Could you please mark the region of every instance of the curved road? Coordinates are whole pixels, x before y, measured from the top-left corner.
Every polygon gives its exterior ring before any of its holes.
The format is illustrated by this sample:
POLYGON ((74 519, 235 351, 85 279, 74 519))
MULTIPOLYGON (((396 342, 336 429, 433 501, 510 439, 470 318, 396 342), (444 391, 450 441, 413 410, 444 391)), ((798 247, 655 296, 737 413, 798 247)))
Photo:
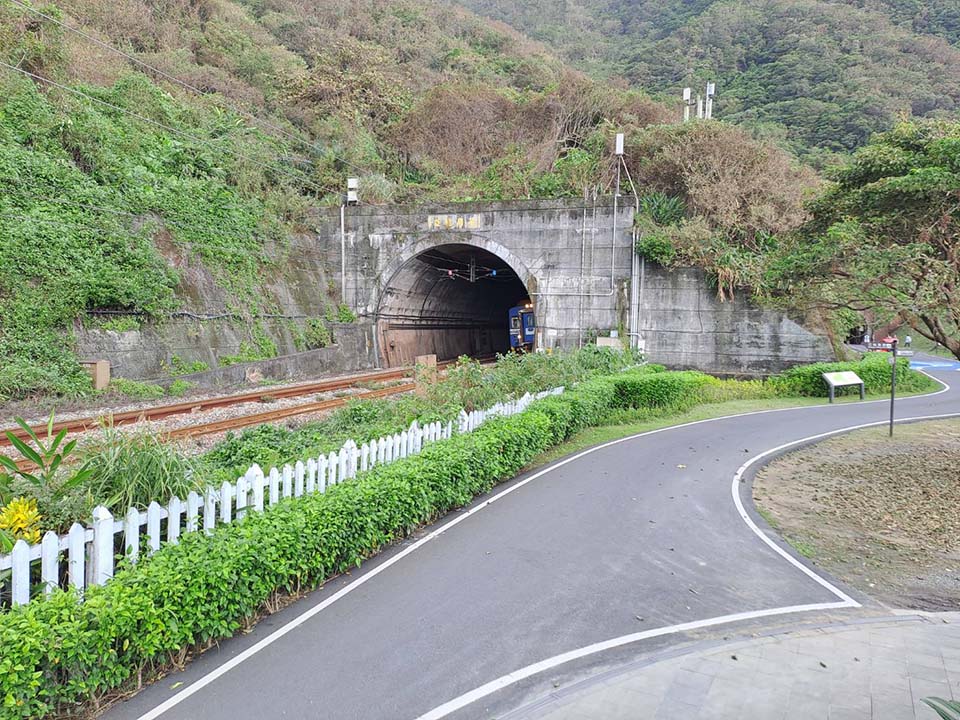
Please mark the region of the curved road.
MULTIPOLYGON (((751 510, 739 510, 736 499, 749 485, 748 461, 786 444, 864 424, 884 422, 890 407, 883 401, 766 412, 719 419, 644 434, 596 448, 504 485, 466 510, 452 514, 425 535, 415 537, 259 624, 251 634, 224 643, 105 714, 108 719, 235 720, 242 718, 329 718, 333 720, 400 720, 493 717, 571 681, 599 672, 638 654, 667 647, 711 628, 730 633, 764 622, 871 611, 869 600, 822 578, 786 552, 751 510)), ((960 413, 960 390, 951 389, 932 395, 898 400, 897 419, 960 413)), ((956 372, 932 370, 938 378, 950 383, 956 372)))

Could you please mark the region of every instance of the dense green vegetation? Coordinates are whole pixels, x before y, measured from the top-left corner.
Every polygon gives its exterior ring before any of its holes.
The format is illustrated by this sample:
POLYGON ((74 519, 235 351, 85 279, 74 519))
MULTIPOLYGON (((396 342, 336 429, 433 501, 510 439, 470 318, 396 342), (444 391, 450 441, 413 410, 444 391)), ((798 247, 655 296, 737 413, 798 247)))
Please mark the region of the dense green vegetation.
MULTIPOLYGON (((8 466, 0 474, 0 507, 19 497, 34 503, 39 516, 29 531, 66 531, 74 521, 87 521, 95 505, 104 505, 119 516, 131 506, 145 507, 153 500, 164 502, 173 495, 183 498, 191 491, 237 480, 255 463, 266 470, 338 450, 348 438, 360 443, 405 430, 412 422, 455 421, 460 409, 486 408, 501 400, 559 386, 573 388, 601 376, 625 373, 617 382, 617 399, 622 406, 678 409, 693 391, 698 402, 795 397, 826 397, 821 371, 855 370, 865 380, 868 392, 875 393, 889 389, 890 372, 883 354, 870 355, 860 362, 821 364, 799 367, 764 381, 723 381, 698 373, 663 373, 661 366, 645 365, 643 374, 632 373, 638 359, 631 354, 588 345, 582 351, 551 354, 506 355, 491 369, 464 357, 443 379, 416 395, 351 402, 322 421, 309 422, 293 429, 278 425, 264 425, 232 434, 198 457, 186 457, 181 449, 147 434, 124 432, 106 426, 100 438, 80 448, 68 448, 67 457, 34 477, 24 476, 0 454, 0 465, 8 466)), ((919 392, 934 386, 926 376, 910 371, 904 359, 898 369, 898 382, 903 392, 919 392)))
MULTIPOLYGON (((520 35, 463 11, 418 1, 342 3, 276 1, 268 5, 227 0, 156 4, 132 0, 115 7, 92 0, 37 5, 44 17, 23 9, 21 0, 1 0, 0 11, 0 77, 0 333, 0 399, 40 393, 75 395, 89 393, 89 382, 73 358, 70 326, 87 311, 121 311, 150 322, 177 308, 177 267, 200 261, 226 292, 228 311, 247 318, 248 340, 222 365, 274 356, 278 347, 255 319, 271 302, 263 284, 270 257, 279 258, 289 233, 309 229, 309 206, 338 202, 346 175, 359 175, 364 202, 440 197, 445 199, 577 195, 607 182, 605 158, 612 125, 638 127, 664 119, 664 109, 638 93, 620 93, 582 77, 520 35), (96 38, 129 53, 131 61, 94 42, 96 38)), ((316 318, 295 333, 302 349, 329 345, 329 331, 316 318)), ((327 320, 351 321, 353 312, 341 306, 327 320)))
MULTIPOLYGON (((709 269, 722 299, 744 286, 761 295, 790 286, 767 272, 793 231, 808 220, 804 204, 817 180, 774 145, 784 145, 810 159, 857 146, 902 109, 928 115, 952 111, 960 81, 951 5, 932 4, 922 14, 908 1, 828 2, 567 3, 563 14, 537 2, 510 5, 508 20, 523 28, 536 17, 543 37, 593 68, 662 89, 720 72, 720 116, 750 124, 759 141, 723 122, 668 126, 677 115, 638 91, 589 80, 516 31, 449 5, 371 0, 345 5, 330 1, 176 0, 159 6, 140 0, 109 7, 96 0, 38 5, 45 18, 22 8, 23 0, 0 0, 0 61, 16 67, 0 67, 0 352, 0 398, 89 392, 89 382, 74 360, 70 328, 88 312, 113 311, 147 324, 178 308, 178 268, 200 262, 225 292, 226 310, 246 319, 247 340, 224 364, 271 357, 278 347, 255 317, 273 308, 263 281, 291 233, 309 231, 312 205, 337 202, 346 175, 359 175, 364 202, 565 196, 610 190, 612 134, 627 131, 627 161, 644 195, 639 250, 667 265, 692 264, 709 269), (60 21, 127 52, 133 61, 62 27, 60 21)), ((325 347, 332 339, 322 317, 291 329, 299 349, 325 347)), ((353 319, 349 308, 330 307, 328 321, 353 319)), ((505 9, 488 3, 479 9, 495 13, 505 9)))
POLYGON ((749 288, 756 293, 763 290, 765 261, 776 249, 779 238, 790 234, 807 219, 804 203, 816 189, 816 177, 807 169, 800 167, 783 152, 767 143, 753 141, 744 130, 720 122, 701 122, 677 125, 653 127, 631 135, 626 147, 626 157, 644 194, 636 220, 638 235, 637 250, 643 255, 666 266, 695 266, 705 269, 716 283, 720 300, 730 299, 738 289, 749 288))
POLYGON ((37 502, 41 529, 65 532, 74 521, 86 521, 96 505, 103 504, 119 515, 132 505, 143 507, 155 500, 163 502, 174 494, 181 498, 191 491, 235 480, 256 463, 267 469, 337 450, 349 439, 361 442, 400 432, 417 419, 420 423, 455 420, 462 407, 468 410, 488 407, 504 399, 559 386, 569 386, 602 374, 610 374, 635 365, 639 359, 633 355, 590 346, 579 352, 504 356, 492 369, 466 358, 447 370, 445 377, 419 395, 353 401, 321 421, 309 422, 293 429, 280 425, 264 425, 229 435, 200 457, 186 457, 181 448, 145 433, 133 433, 104 426, 99 438, 71 451, 74 456, 34 479, 20 474, 13 465, 0 469, 0 508, 11 499, 22 496, 37 502), (75 482, 76 468, 84 468, 83 482, 75 482))
POLYGON ((955 113, 960 97, 960 6, 951 0, 676 0, 669 1, 577 0, 560 4, 543 0, 464 0, 473 10, 505 21, 556 48, 568 60, 599 76, 620 75, 639 86, 677 98, 682 86, 702 87, 707 80, 718 81, 716 117, 747 125, 816 164, 830 163, 834 153, 845 153, 863 144, 873 132, 888 130, 901 113, 927 117, 955 113))
POLYGON ((808 307, 821 307, 848 319, 848 327, 856 326, 864 316, 878 326, 896 327, 904 324, 931 341, 938 343, 960 358, 960 146, 960 124, 938 122, 902 123, 893 130, 878 136, 856 154, 850 163, 834 173, 834 183, 811 204, 812 219, 769 259, 769 276, 776 282, 779 293, 791 303, 808 307))
POLYGON ((735 129, 718 123, 700 123, 668 128, 651 128, 638 135, 628 149, 644 187, 652 191, 643 198, 637 220, 639 253, 665 266, 701 266, 716 283, 720 299, 731 297, 737 288, 747 289, 761 300, 795 312, 819 316, 841 341, 852 328, 868 325, 889 332, 904 324, 960 358, 960 325, 958 245, 960 241, 960 123, 941 121, 900 122, 892 131, 876 135, 845 164, 828 173, 832 181, 815 188, 809 177, 760 144, 752 143, 735 129))
POLYGON ((74 592, 61 592, 0 614, 0 641, 5 651, 0 661, 0 694, 9 717, 42 717, 75 702, 92 702, 132 678, 150 676, 164 667, 171 655, 191 646, 201 646, 236 633, 282 593, 298 593, 356 565, 372 553, 510 477, 544 451, 585 428, 602 424, 611 415, 637 409, 669 416, 721 395, 753 397, 761 383, 718 380, 695 372, 664 372, 654 365, 588 379, 562 395, 545 398, 518 416, 491 420, 473 432, 427 446, 421 454, 361 473, 356 479, 329 487, 325 493, 287 500, 230 525, 219 526, 211 535, 191 533, 134 566, 121 569, 106 586, 90 588, 81 604, 74 592))
POLYGON ((209 145, 184 141, 182 136, 81 98, 45 95, 28 79, 0 76, 0 235, 0 351, 7 360, 0 371, 0 396, 17 396, 29 392, 81 393, 89 388, 89 380, 75 363, 65 331, 86 310, 136 311, 158 316, 174 308, 177 275, 172 262, 180 254, 191 254, 204 261, 235 300, 234 310, 256 311, 265 242, 281 243, 285 228, 294 223, 300 190, 291 179, 278 175, 265 160, 278 150, 275 142, 248 128, 228 113, 201 113, 179 103, 142 76, 130 75, 109 88, 85 87, 83 91, 103 101, 207 140, 209 145))

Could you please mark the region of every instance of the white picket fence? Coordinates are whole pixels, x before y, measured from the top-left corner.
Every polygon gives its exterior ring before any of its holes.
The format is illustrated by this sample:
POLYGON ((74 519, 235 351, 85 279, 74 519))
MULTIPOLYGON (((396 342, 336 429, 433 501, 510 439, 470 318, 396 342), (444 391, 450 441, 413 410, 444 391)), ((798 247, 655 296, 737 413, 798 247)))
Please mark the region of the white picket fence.
MULTIPOLYGON (((242 518, 250 511, 259 512, 283 499, 325 491, 328 487, 355 477, 357 473, 419 453, 426 444, 450 438, 454 431, 453 422, 419 425, 415 420, 407 430, 358 445, 350 439, 337 452, 271 470, 265 475, 258 465, 253 465, 236 483, 224 482, 219 488, 209 487, 202 493, 190 492, 185 501, 173 496, 164 506, 152 501, 145 511, 131 507, 122 518, 116 518, 103 506, 95 507, 90 527, 75 523, 64 536, 48 531, 35 546, 20 539, 9 554, 0 555, 0 577, 8 569, 12 605, 23 605, 31 600, 31 569, 39 561, 42 592, 48 594, 59 586, 64 555, 67 583, 81 591, 89 585, 103 585, 114 575, 116 535, 123 533, 123 555, 134 564, 141 555, 141 538, 145 534, 146 546, 142 549, 148 556, 159 549, 162 541, 176 543, 182 533, 202 530, 208 534, 218 525, 242 518)), ((513 415, 523 411, 536 399, 562 393, 563 387, 549 390, 468 413, 461 410, 457 424, 458 433, 471 432, 492 417, 513 415)))

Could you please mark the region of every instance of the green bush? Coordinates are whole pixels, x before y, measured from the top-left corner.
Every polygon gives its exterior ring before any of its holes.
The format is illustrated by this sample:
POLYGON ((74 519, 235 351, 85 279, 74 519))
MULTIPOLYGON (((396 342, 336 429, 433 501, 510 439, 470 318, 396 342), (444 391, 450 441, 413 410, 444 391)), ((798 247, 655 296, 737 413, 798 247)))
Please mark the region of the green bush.
MULTIPOLYGON (((890 389, 891 372, 889 362, 890 355, 886 353, 869 353, 859 361, 811 364, 793 368, 770 380, 780 395, 825 397, 829 394, 826 383, 822 377, 822 373, 830 372, 853 371, 863 380, 867 393, 888 393, 890 389)), ((898 388, 903 391, 923 391, 935 386, 935 382, 923 374, 909 368, 909 360, 900 357, 897 364, 897 380, 898 388)), ((855 389, 844 389, 848 392, 857 392, 855 389)))
POLYGON ((645 233, 636 241, 636 252, 641 256, 665 266, 670 266, 678 251, 668 236, 656 231, 652 232, 645 233))
POLYGON ((628 373, 614 379, 617 404, 621 407, 639 408, 643 407, 670 408, 678 408, 696 403, 699 399, 698 390, 708 383, 710 378, 698 371, 656 373, 639 375, 628 373))
POLYGON ((165 391, 163 387, 159 385, 121 378, 115 378, 109 383, 108 390, 135 399, 156 399, 165 396, 165 391))
POLYGON ((511 476, 550 444, 550 419, 544 413, 533 411, 514 417, 490 421, 477 431, 429 446, 418 456, 370 471, 355 480, 330 488, 328 492, 288 501, 239 522, 218 528, 210 537, 198 532, 185 535, 178 545, 166 545, 150 559, 119 571, 107 586, 90 588, 82 604, 74 592, 60 592, 0 615, 0 691, 6 718, 38 718, 78 702, 94 698, 168 659, 170 652, 235 634, 278 589, 289 590, 317 584, 330 575, 354 567, 376 549, 492 487, 499 480, 511 476))
POLYGON ((167 389, 167 393, 171 396, 178 397, 185 395, 196 387, 197 387, 197 383, 193 383, 182 379, 175 379, 167 389))
POLYGON ((310 350, 323 348, 331 345, 333 341, 331 332, 322 319, 318 318, 310 318, 307 323, 303 333, 305 349, 310 350))
POLYGON ((336 318, 339 323, 353 323, 357 319, 355 314, 347 304, 340 304, 337 309, 337 314, 336 318))
POLYGON ((183 454, 179 448, 156 435, 145 432, 122 431, 111 426, 104 426, 102 439, 82 451, 82 459, 91 470, 90 478, 85 483, 89 493, 97 502, 110 508, 113 512, 123 514, 131 506, 144 508, 152 501, 164 502, 175 495, 183 500, 191 490, 197 489, 197 462, 183 454))
POLYGON ((175 376, 203 372, 209 370, 209 365, 205 362, 200 360, 188 362, 176 355, 171 358, 169 369, 170 374, 175 376))
POLYGON ((746 380, 722 379, 710 376, 705 384, 699 388, 699 398, 702 403, 715 403, 740 400, 770 399, 778 396, 778 388, 774 383, 757 380, 746 380))

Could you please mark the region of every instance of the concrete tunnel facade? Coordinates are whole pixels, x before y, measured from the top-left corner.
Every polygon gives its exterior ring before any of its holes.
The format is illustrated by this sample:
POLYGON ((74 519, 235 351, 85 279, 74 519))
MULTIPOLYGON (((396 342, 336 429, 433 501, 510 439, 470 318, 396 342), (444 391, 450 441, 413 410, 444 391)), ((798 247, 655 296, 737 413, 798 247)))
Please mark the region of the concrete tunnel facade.
POLYGON ((432 246, 403 261, 386 281, 376 313, 378 341, 382 358, 387 366, 410 365, 419 354, 436 354, 439 360, 453 359, 461 355, 476 356, 507 352, 510 347, 508 329, 508 310, 513 306, 530 301, 531 291, 511 264, 494 252, 474 244, 450 243, 432 246))

